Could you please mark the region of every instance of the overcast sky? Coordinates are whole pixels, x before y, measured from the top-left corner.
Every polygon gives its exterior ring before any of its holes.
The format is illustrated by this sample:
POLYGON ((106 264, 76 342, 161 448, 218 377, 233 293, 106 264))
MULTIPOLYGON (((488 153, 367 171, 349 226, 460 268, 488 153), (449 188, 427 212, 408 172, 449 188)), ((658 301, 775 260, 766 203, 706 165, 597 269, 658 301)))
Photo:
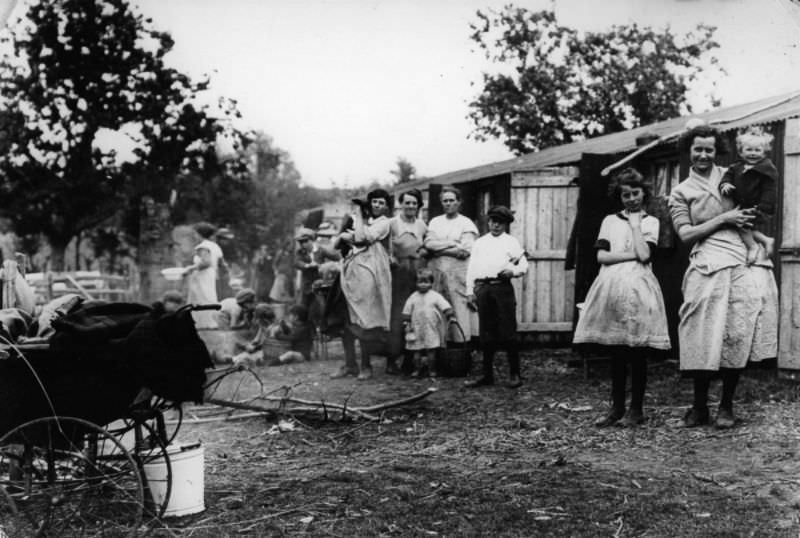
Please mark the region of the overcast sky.
MULTIPOLYGON (((475 84, 487 66, 481 54, 472 51, 468 25, 477 9, 501 8, 508 0, 135 0, 159 29, 171 32, 177 44, 168 61, 195 76, 211 72, 214 91, 238 100, 247 125, 273 136, 276 145, 290 152, 305 182, 317 186, 363 184, 373 179, 387 180, 398 156, 407 157, 421 175, 430 176, 511 157, 500 142, 479 143, 466 138, 471 131, 467 103, 477 92, 475 84)), ((685 31, 701 22, 718 26, 719 58, 728 75, 717 91, 725 106, 800 89, 800 28, 778 0, 528 0, 516 4, 534 9, 555 5, 559 23, 587 30, 600 30, 614 24, 636 23, 685 31)))

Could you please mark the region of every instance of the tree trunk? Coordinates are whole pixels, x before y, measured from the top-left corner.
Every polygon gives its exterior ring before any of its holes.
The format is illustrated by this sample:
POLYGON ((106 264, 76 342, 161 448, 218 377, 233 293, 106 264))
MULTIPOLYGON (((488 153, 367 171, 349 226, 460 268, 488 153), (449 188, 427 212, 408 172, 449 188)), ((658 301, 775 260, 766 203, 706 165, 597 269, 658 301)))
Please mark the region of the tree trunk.
POLYGON ((50 243, 51 251, 50 266, 50 270, 56 272, 64 271, 65 267, 65 252, 67 244, 51 240, 50 243))

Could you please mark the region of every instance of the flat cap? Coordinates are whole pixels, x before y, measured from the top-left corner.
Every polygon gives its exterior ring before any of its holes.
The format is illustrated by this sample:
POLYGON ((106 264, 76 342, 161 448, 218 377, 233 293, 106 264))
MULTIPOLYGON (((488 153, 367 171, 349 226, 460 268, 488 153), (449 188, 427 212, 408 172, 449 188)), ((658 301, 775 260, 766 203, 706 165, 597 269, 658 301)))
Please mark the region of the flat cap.
POLYGON ((314 230, 305 227, 301 227, 296 233, 295 238, 298 241, 308 240, 312 240, 315 238, 315 234, 314 230))
POLYGON ((331 237, 337 234, 337 232, 333 223, 327 221, 321 223, 316 232, 316 236, 331 237))
POLYGON ((514 218, 513 214, 510 209, 505 206, 501 205, 495 205, 490 208, 487 213, 488 217, 502 222, 509 223, 513 222, 514 218))
POLYGON ((255 301, 256 296, 254 290, 250 288, 243 288, 236 293, 235 297, 236 303, 241 304, 246 303, 251 301, 255 301))

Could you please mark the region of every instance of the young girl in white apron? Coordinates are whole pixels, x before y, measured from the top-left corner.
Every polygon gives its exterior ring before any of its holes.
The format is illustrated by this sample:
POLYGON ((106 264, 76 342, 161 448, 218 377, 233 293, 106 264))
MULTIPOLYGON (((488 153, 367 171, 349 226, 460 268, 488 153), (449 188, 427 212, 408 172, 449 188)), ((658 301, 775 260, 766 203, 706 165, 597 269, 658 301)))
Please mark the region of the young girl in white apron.
POLYGON ((603 220, 595 247, 601 268, 588 292, 577 323, 574 338, 575 344, 597 344, 608 347, 611 357, 612 389, 612 410, 596 421, 596 425, 602 427, 619 423, 628 427, 644 422, 643 401, 646 384, 646 361, 648 349, 665 350, 670 348, 664 303, 659 285, 652 271, 650 263, 651 254, 657 245, 660 224, 658 219, 645 213, 643 209, 649 195, 648 189, 641 176, 635 169, 627 168, 619 173, 612 183, 612 193, 621 200, 625 210, 608 216, 603 220), (631 405, 626 415, 626 382, 628 363, 631 369, 631 405))

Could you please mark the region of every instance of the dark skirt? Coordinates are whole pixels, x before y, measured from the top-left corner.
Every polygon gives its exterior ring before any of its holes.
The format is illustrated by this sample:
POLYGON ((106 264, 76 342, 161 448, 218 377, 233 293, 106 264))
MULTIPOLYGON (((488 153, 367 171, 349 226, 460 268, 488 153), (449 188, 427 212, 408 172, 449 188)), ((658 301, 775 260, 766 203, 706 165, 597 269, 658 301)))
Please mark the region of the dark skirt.
POLYGON ((391 357, 396 357, 404 353, 405 343, 405 337, 402 320, 402 313, 405 303, 410 295, 415 291, 417 270, 424 264, 424 260, 411 258, 399 259, 397 263, 392 269, 392 299, 390 325, 388 339, 387 354, 391 357))

